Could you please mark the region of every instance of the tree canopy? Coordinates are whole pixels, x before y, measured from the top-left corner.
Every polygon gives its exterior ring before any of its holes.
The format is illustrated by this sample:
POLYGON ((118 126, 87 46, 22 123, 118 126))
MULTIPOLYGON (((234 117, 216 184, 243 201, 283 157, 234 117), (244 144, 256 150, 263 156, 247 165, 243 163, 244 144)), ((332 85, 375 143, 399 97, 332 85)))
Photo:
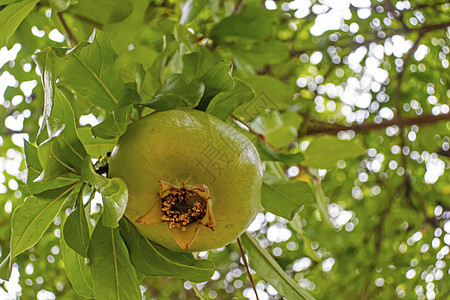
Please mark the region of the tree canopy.
POLYGON ((449 70, 450 8, 448 1, 352 0, 297 0, 289 1, 221 0, 113 0, 109 1, 67 0, 0 0, 0 298, 45 299, 141 299, 256 299, 252 281, 260 299, 447 299, 450 295, 449 275, 450 239, 450 74, 449 70), (109 154, 132 122, 154 112, 182 108, 203 110, 249 136, 265 165, 260 213, 238 241, 220 249, 189 254, 170 251, 142 237, 123 215, 128 191, 122 179, 105 177, 109 154), (245 272, 248 259, 251 276, 245 272))

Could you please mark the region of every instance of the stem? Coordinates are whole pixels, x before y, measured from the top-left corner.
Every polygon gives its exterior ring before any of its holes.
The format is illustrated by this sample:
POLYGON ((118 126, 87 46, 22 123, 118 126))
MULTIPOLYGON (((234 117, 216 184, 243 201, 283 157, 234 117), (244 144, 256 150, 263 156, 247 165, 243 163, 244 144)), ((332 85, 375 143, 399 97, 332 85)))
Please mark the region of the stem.
POLYGON ((259 300, 258 294, 251 274, 250 271, 247 260, 245 256, 245 252, 244 251, 241 242, 239 237, 237 240, 243 262, 246 269, 246 271, 253 289, 255 293, 256 299, 259 300))
POLYGON ((240 123, 246 127, 247 127, 249 132, 257 137, 263 141, 266 145, 275 150, 277 149, 273 146, 273 145, 269 143, 264 135, 256 132, 254 129, 252 129, 250 125, 243 120, 234 115, 231 115, 232 118, 240 123))
POLYGON ((198 288, 195 283, 190 282, 192 286, 193 290, 198 298, 201 300, 208 300, 210 299, 206 297, 203 292, 201 292, 198 288))
MULTIPOLYGON (((70 38, 70 39, 74 45, 77 45, 78 43, 78 41, 71 30, 67 24, 65 20, 62 12, 58 12, 57 14, 65 30, 70 38)), ((72 45, 71 46, 69 42, 69 47, 73 46, 72 45)))

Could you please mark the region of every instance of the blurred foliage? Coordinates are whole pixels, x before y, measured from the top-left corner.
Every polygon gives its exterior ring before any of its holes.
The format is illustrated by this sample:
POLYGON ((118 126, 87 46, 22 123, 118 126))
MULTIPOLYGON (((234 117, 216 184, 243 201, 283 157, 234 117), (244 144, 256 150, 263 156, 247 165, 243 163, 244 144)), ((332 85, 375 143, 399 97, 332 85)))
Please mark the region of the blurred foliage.
MULTIPOLYGON (((100 159, 116 144, 114 138, 124 132, 131 116, 136 119, 152 111, 180 107, 180 98, 188 93, 188 107, 197 107, 233 124, 245 128, 265 160, 265 205, 243 239, 249 255, 249 265, 258 260, 253 276, 261 299, 293 299, 294 283, 317 299, 449 299, 450 204, 449 146, 450 142, 449 79, 450 3, 441 0, 415 1, 380 0, 364 1, 263 1, 203 0, 186 2, 154 0, 75 1, 63 0, 36 1, 0 0, 0 208, 1 277, 7 274, 12 212, 31 194, 23 153, 24 139, 39 146, 39 125, 56 116, 45 110, 44 92, 40 75, 53 74, 56 78, 48 78, 59 88, 55 100, 70 103, 76 123, 67 125, 77 132, 64 135, 79 141, 87 154, 100 159), (103 93, 90 76, 101 79, 113 93, 103 93), (97 74, 86 72, 86 64, 97 74), (53 66, 43 59, 54 59, 53 66), (250 236, 260 242, 253 245, 250 236)), ((80 299, 65 272, 60 245, 61 228, 76 201, 80 188, 73 186, 75 194, 62 203, 62 210, 46 224, 48 228, 38 243, 14 258, 11 282, 0 280, 0 299, 80 299)), ((224 248, 196 254, 215 263, 216 271, 211 279, 197 285, 195 292, 190 281, 169 277, 144 277, 137 273, 145 299, 255 299, 236 243, 224 248)), ((91 218, 98 220, 99 204, 91 206, 91 218)), ((56 148, 59 135, 53 143, 56 148)))

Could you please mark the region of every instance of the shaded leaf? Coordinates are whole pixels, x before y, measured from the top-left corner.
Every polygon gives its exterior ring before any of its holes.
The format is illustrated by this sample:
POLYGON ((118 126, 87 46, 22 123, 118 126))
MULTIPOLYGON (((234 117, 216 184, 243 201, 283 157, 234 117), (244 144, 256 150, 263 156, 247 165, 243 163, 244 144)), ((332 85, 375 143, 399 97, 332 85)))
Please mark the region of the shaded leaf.
POLYGON ((334 226, 332 222, 331 221, 331 216, 329 215, 328 208, 328 200, 323 190, 320 182, 318 181, 313 181, 313 186, 314 188, 317 201, 317 205, 322 218, 328 226, 334 228, 334 226))
POLYGON ((242 243, 246 250, 251 268, 255 270, 262 278, 270 284, 284 297, 288 299, 302 299, 313 300, 314 298, 304 289, 299 286, 297 282, 287 275, 286 273, 269 253, 259 245, 258 241, 251 237, 248 233, 244 233, 241 237, 242 243))
POLYGON ((213 98, 209 104, 206 111, 207 112, 215 116, 223 121, 226 121, 237 107, 250 101, 255 97, 255 94, 251 88, 247 85, 241 81, 235 80, 236 85, 232 90, 220 93, 213 98))
POLYGON ((82 177, 84 181, 91 184, 102 194, 104 210, 102 219, 105 226, 114 228, 119 226, 118 222, 122 217, 127 205, 128 197, 128 190, 123 180, 119 178, 106 178, 96 173, 93 167, 89 156, 86 156, 83 162, 82 169, 82 177))
POLYGON ((148 276, 173 276, 180 277, 184 279, 196 282, 201 282, 209 280, 214 273, 214 265, 211 261, 205 260, 197 260, 189 253, 185 253, 175 252, 162 247, 140 235, 136 228, 127 219, 122 219, 120 223, 120 228, 121 234, 130 252, 130 256, 131 262, 138 271, 148 276))
POLYGON ((318 262, 320 262, 321 258, 317 255, 315 250, 312 247, 312 242, 310 238, 304 232, 301 220, 300 215, 298 215, 294 218, 293 218, 289 224, 291 225, 293 229, 299 233, 303 243, 303 249, 306 255, 318 262))
POLYGON ((131 107, 124 107, 119 109, 113 110, 103 121, 92 128, 92 133, 95 137, 99 137, 105 139, 113 139, 119 137, 125 133, 127 128, 130 121, 131 107))
POLYGON ((94 1, 82 0, 77 2, 76 1, 76 5, 72 5, 69 10, 72 13, 78 14, 83 16, 86 18, 97 21, 102 23, 117 22, 122 20, 126 18, 132 11, 132 3, 128 0, 100 0, 94 1))
POLYGON ((243 81, 253 89, 256 94, 255 98, 250 102, 238 108, 235 113, 247 120, 251 120, 258 116, 266 115, 271 111, 284 109, 289 104, 294 104, 293 99, 294 92, 291 86, 284 83, 278 79, 267 75, 260 76, 256 76, 243 79, 243 81))
POLYGON ((51 7, 54 12, 61 12, 66 10, 70 5, 70 0, 49 0, 49 3, 51 7))
POLYGON ((276 182, 264 182, 262 188, 261 197, 262 204, 265 209, 270 212, 289 220, 293 218, 305 203, 315 203, 315 196, 308 183, 297 181, 280 181, 276 182))
POLYGON ((13 258, 29 248, 36 244, 53 221, 53 220, 59 212, 69 194, 77 185, 73 185, 68 187, 57 197, 51 200, 44 199, 33 196, 28 197, 25 202, 16 208, 12 216, 11 225, 12 229, 11 240, 11 256, 13 258))
POLYGON ((92 235, 88 253, 90 261, 90 266, 93 282, 93 289, 95 298, 100 300, 125 299, 141 299, 141 293, 139 288, 139 284, 135 270, 130 261, 128 252, 125 244, 121 237, 118 229, 109 228, 104 226, 101 218, 95 228, 92 235))
POLYGON ((12 267, 11 266, 11 254, 9 253, 7 257, 5 257, 3 261, 0 265, 0 278, 6 281, 8 281, 11 275, 11 271, 12 267))
POLYGON ((172 74, 167 80, 165 84, 160 91, 156 94, 152 100, 142 103, 142 105, 149 107, 158 111, 169 110, 180 108, 193 108, 198 104, 205 90, 205 85, 199 80, 191 75, 177 74, 172 74))
POLYGON ((279 152, 274 150, 265 144, 262 140, 258 139, 257 139, 255 144, 258 151, 262 160, 271 161, 278 161, 283 162, 289 164, 296 164, 300 163, 304 160, 304 156, 301 152, 293 153, 295 154, 285 153, 279 152))
POLYGON ((183 55, 182 62, 183 60, 183 69, 182 73, 192 75, 196 77, 200 77, 217 62, 213 54, 208 50, 201 47, 198 51, 183 55))
POLYGON ((211 100, 215 96, 219 93, 233 89, 235 85, 235 83, 231 75, 233 66, 231 62, 223 61, 217 63, 211 67, 202 75, 200 79, 204 83, 205 87, 204 94, 198 106, 198 109, 205 111, 211 100))
POLYGON ((255 67, 261 67, 270 64, 278 64, 289 58, 289 50, 286 45, 286 44, 280 41, 275 40, 273 41, 266 41, 250 45, 242 44, 236 44, 231 47, 233 54, 241 58, 250 64, 255 67))
POLYGON ((58 144, 59 137, 55 138, 57 139, 50 140, 39 147, 38 150, 39 159, 44 170, 33 182, 46 182, 54 179, 60 176, 69 172, 77 173, 76 171, 67 164, 64 160, 62 156, 62 150, 59 143, 58 144))
POLYGON ((304 152, 305 158, 304 165, 315 168, 325 169, 335 167, 337 162, 344 159, 361 156, 365 153, 365 149, 359 144, 353 141, 346 141, 340 140, 336 137, 332 136, 323 136, 312 140, 308 147, 304 152))
POLYGON ((27 187, 31 194, 38 196, 41 196, 44 192, 61 188, 74 184, 80 180, 80 176, 70 172, 58 176, 51 180, 45 181, 32 182, 27 183, 27 187))
POLYGON ((112 139, 94 138, 92 134, 92 128, 88 127, 83 127, 78 129, 78 135, 86 150, 88 155, 92 157, 97 157, 104 156, 106 153, 111 151, 117 142, 118 136, 112 139))
POLYGON ((76 207, 67 218, 62 229, 67 245, 80 255, 87 257, 87 253, 89 245, 90 237, 88 224, 82 198, 83 194, 83 188, 81 188, 77 196, 76 201, 76 207))
POLYGON ((245 6, 240 14, 234 14, 221 20, 218 24, 215 25, 211 31, 211 35, 216 38, 221 37, 242 37, 260 40, 271 37, 274 33, 274 14, 271 12, 261 7, 253 6, 245 6))
MULTIPOLYGON (((60 240, 61 253, 63 258, 65 271, 70 282, 75 291, 80 295, 87 298, 94 298, 93 287, 92 278, 89 267, 86 263, 86 259, 82 256, 69 247, 66 243, 66 236, 62 230, 60 240)), ((67 225, 63 224, 63 228, 67 225)))

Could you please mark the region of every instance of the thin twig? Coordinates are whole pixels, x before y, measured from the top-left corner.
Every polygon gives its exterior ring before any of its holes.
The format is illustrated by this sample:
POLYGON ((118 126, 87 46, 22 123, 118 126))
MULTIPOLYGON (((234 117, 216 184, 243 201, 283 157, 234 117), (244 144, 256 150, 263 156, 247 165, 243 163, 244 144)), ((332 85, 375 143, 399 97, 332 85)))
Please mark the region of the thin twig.
MULTIPOLYGON (((67 24, 65 20, 62 12, 57 12, 59 19, 61 22, 65 30, 70 38, 70 39, 74 45, 77 45, 78 43, 78 41, 71 30, 67 24)), ((70 44, 69 46, 71 46, 70 44)))
POLYGON ((251 274, 250 271, 247 260, 245 256, 245 252, 244 251, 241 242, 239 237, 237 240, 243 262, 246 269, 246 271, 253 289, 255 293, 256 299, 259 300, 258 294, 251 274))
POLYGON ((247 127, 249 132, 257 137, 262 140, 265 144, 273 149, 277 149, 273 145, 269 143, 264 135, 256 132, 254 129, 252 129, 250 125, 243 120, 234 115, 231 115, 232 118, 240 123, 246 127, 247 127))
POLYGON ((245 2, 244 0, 240 0, 238 4, 236 6, 233 12, 233 14, 239 14, 242 10, 244 6, 245 2))

